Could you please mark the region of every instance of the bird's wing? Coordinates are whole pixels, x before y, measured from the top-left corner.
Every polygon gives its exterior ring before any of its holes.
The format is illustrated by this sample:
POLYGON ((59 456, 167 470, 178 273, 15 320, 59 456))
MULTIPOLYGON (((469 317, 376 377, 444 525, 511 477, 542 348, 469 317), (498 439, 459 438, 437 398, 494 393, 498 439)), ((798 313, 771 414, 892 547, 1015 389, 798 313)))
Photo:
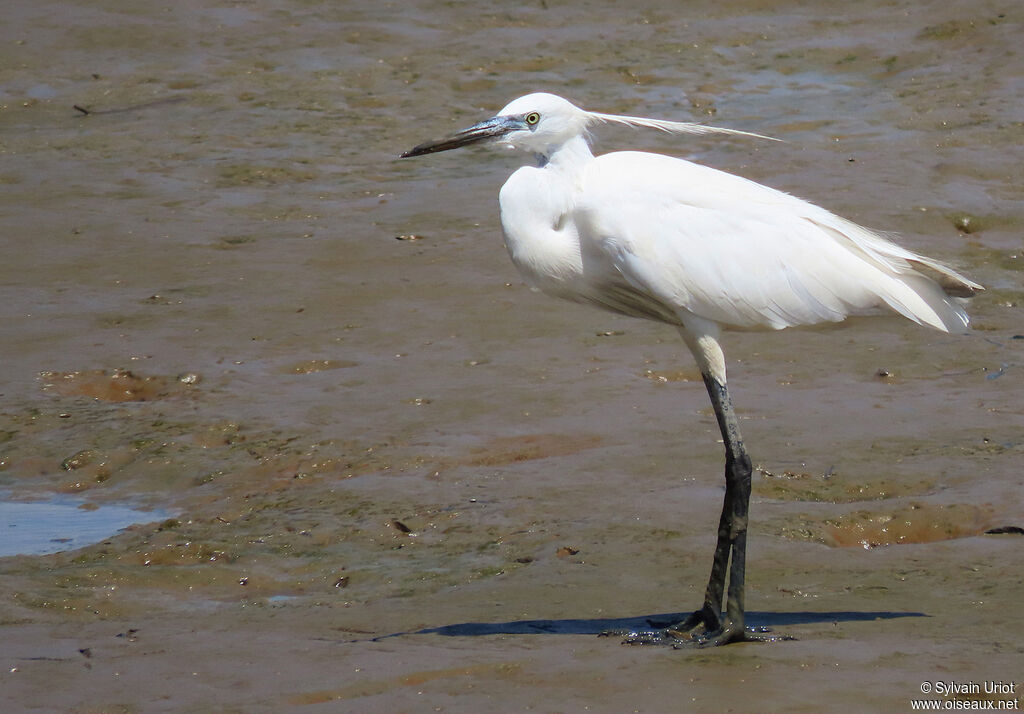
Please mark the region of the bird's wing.
POLYGON ((905 250, 878 235, 804 201, 737 176, 675 158, 640 152, 617 152, 594 159, 583 174, 575 217, 584 253, 598 254, 609 260, 632 288, 681 315, 685 311, 726 326, 746 328, 777 328, 843 320, 847 315, 866 314, 887 306, 910 319, 945 330, 964 330, 968 320, 962 308, 949 298, 937 282, 914 269, 922 264, 965 286, 979 287, 942 265, 905 250))

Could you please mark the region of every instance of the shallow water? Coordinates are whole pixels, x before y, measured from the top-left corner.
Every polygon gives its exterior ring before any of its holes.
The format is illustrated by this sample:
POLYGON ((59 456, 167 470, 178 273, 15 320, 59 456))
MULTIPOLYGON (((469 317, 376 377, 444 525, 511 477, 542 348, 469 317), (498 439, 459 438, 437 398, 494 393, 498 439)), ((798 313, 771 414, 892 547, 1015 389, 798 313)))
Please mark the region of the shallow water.
POLYGON ((36 4, 15 0, 0 31, 0 287, 4 373, 0 414, 0 487, 17 499, 58 493, 101 508, 126 502, 182 514, 73 552, 0 560, 2 708, 280 711, 289 708, 476 711, 500 701, 505 709, 625 711, 721 711, 739 689, 777 711, 902 709, 926 678, 977 679, 1020 677, 1020 537, 984 531, 1024 523, 1021 497, 1024 171, 1018 149, 1024 111, 1018 8, 998 3, 833 4, 717 3, 574 4, 185 2, 171 8, 113 0, 36 4), (953 338, 892 319, 863 320, 838 329, 728 335, 729 377, 757 473, 747 601, 753 620, 799 636, 800 642, 696 654, 627 649, 585 633, 602 624, 695 607, 704 586, 721 489, 716 427, 691 361, 673 331, 538 297, 522 286, 500 244, 495 194, 515 161, 480 149, 399 162, 397 153, 488 116, 519 93, 552 90, 595 110, 707 122, 782 138, 787 144, 671 137, 612 128, 598 135, 598 149, 639 148, 685 156, 809 198, 959 268, 989 289, 970 305, 975 333, 953 338), (548 637, 501 624, 547 622, 548 637))
POLYGON ((73 550, 90 545, 114 535, 133 524, 162 520, 168 517, 166 513, 141 511, 124 506, 106 505, 83 508, 83 502, 65 497, 42 502, 26 502, 0 501, 0 526, 3 530, 3 537, 0 543, 0 557, 15 555, 41 555, 73 550))

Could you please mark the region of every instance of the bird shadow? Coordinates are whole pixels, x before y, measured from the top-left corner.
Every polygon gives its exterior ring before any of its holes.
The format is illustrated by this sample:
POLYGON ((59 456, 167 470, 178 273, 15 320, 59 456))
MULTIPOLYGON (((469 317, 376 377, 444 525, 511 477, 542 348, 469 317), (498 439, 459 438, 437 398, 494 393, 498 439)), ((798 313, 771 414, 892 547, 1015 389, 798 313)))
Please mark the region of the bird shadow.
MULTIPOLYGON (((504 622, 465 622, 411 631, 393 633, 370 638, 375 641, 401 636, 434 634, 451 637, 470 637, 500 635, 598 635, 606 632, 647 630, 681 621, 690 613, 661 613, 630 617, 614 618, 517 620, 504 622)), ((862 612, 846 611, 802 612, 791 613, 753 611, 745 613, 748 627, 769 629, 792 625, 885 620, 909 617, 929 617, 926 613, 917 612, 869 611, 862 612)))

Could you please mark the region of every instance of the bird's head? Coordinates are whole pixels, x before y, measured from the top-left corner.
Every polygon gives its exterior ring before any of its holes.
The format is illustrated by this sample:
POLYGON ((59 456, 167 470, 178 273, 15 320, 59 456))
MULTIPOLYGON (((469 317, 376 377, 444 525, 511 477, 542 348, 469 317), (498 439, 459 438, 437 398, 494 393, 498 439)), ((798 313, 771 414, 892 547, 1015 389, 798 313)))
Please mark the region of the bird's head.
POLYGON ((771 139, 758 134, 698 124, 592 112, 581 109, 562 97, 546 93, 533 93, 514 100, 504 107, 497 115, 443 139, 423 143, 402 154, 401 159, 453 149, 480 142, 492 143, 519 151, 543 156, 547 156, 572 139, 586 136, 588 127, 595 123, 615 123, 635 127, 646 127, 672 133, 699 134, 729 134, 771 139))
POLYGON ((485 142, 523 152, 544 155, 571 139, 585 134, 587 125, 595 119, 591 114, 577 107, 564 98, 549 93, 533 93, 514 100, 504 107, 496 116, 478 123, 441 140, 425 142, 402 154, 402 158, 449 150, 476 143, 485 142))

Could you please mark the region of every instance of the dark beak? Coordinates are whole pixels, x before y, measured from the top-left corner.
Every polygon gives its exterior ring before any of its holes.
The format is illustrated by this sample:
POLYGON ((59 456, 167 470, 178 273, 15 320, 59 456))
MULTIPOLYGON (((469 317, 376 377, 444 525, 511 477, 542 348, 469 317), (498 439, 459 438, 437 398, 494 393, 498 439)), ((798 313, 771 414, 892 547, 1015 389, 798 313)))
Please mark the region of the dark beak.
POLYGON ((455 149, 464 146, 483 141, 500 137, 519 127, 517 119, 513 117, 499 116, 481 122, 441 140, 425 142, 400 155, 400 159, 455 149))

